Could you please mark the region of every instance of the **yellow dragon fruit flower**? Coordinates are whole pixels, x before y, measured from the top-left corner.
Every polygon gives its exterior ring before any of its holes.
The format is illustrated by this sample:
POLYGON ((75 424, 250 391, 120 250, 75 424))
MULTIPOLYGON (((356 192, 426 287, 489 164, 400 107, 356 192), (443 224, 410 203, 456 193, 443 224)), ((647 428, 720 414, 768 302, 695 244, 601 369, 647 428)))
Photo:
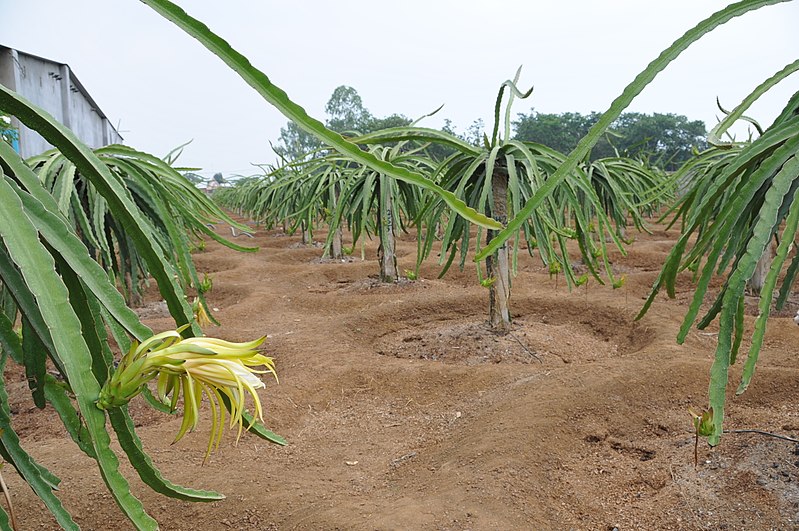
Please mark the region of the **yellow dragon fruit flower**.
POLYGON ((211 318, 206 311, 205 307, 200 301, 199 297, 195 297, 192 304, 192 309, 196 322, 202 329, 212 324, 211 318))
POLYGON ((180 333, 184 328, 160 333, 139 344, 134 343, 102 388, 97 403, 98 408, 107 409, 123 405, 142 391, 148 382, 157 377, 157 394, 160 400, 175 410, 182 392, 184 410, 182 423, 175 442, 197 426, 203 394, 208 396, 212 413, 212 427, 206 457, 221 440, 225 421, 226 410, 230 411, 229 427, 239 424, 237 442, 244 425, 243 416, 247 394, 253 398, 255 418, 263 420, 261 403, 256 390, 266 386, 256 374, 271 373, 277 380, 273 359, 256 352, 266 337, 244 343, 236 343, 208 337, 182 338, 180 333))

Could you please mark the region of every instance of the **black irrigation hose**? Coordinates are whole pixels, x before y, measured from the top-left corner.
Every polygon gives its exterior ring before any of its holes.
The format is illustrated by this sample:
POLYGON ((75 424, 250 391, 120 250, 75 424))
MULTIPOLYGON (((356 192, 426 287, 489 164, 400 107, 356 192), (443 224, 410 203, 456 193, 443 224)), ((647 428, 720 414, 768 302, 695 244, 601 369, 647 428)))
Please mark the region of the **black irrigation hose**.
POLYGON ((724 434, 749 433, 757 434, 775 438, 795 443, 799 443, 799 439, 794 438, 782 435, 772 433, 761 430, 753 429, 738 429, 736 430, 724 430, 723 432, 724 434))

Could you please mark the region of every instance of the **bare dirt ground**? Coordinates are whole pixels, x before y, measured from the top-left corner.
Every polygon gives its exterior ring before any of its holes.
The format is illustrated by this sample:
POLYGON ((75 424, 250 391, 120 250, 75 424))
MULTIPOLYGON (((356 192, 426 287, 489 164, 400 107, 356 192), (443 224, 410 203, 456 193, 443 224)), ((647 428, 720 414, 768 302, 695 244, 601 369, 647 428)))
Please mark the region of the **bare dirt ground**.
MULTIPOLYGON (((755 435, 730 433, 715 450, 701 444, 699 467, 694 469, 692 424, 687 408, 705 406, 709 371, 716 339, 712 330, 692 331, 684 345, 676 345, 675 337, 690 294, 689 278, 683 278, 676 301, 661 297, 642 321, 633 321, 677 233, 656 227, 652 235, 638 235, 627 257, 615 256, 614 267, 628 276, 624 287, 616 290, 593 283, 572 293, 550 278, 537 259, 521 257, 511 303, 515 318, 512 335, 498 337, 486 330, 487 291, 476 282, 473 268, 438 280, 435 260, 423 265, 420 280, 385 286, 376 282, 375 244, 367 246, 367 261, 320 262, 321 248, 298 246, 299 238, 258 230, 251 243, 261 246, 260 253, 239 254, 212 243, 195 256, 199 270, 213 274, 214 288, 208 298, 222 327, 209 327, 206 334, 241 341, 269 333, 266 349, 276 360, 280 381, 261 392, 268 426, 290 442, 283 448, 246 434, 234 447, 235 433, 228 433, 219 451, 202 464, 210 422, 172 446, 180 419, 152 411, 138 398, 131 404, 144 444, 167 477, 183 485, 220 490, 228 499, 208 504, 178 502, 146 490, 125 463, 135 493, 165 530, 290 529, 502 529, 799 529, 799 445, 755 435)), ((129 529, 105 488, 95 465, 67 438, 52 410, 35 410, 22 374, 9 368, 11 405, 24 447, 63 480, 59 496, 85 530, 129 529)), ((746 395, 729 399, 727 429, 756 428, 799 437, 799 330, 790 317, 798 307, 794 304, 772 321, 756 376, 746 395)), ((53 529, 56 524, 11 468, 4 469, 24 529, 53 529)), ((156 331, 174 326, 153 295, 141 315, 156 331)), ((414 267, 415 239, 406 235, 398 245, 400 269, 414 267)), ((737 383, 740 365, 733 370, 731 391, 737 383)))

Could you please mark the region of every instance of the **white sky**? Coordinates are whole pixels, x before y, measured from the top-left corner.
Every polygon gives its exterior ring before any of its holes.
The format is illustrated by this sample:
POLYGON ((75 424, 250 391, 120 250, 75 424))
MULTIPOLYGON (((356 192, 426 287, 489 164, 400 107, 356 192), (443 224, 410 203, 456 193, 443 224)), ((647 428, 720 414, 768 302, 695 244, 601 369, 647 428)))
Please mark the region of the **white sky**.
MULTIPOLYGON (((399 112, 413 119, 445 104, 441 112, 421 124, 438 128, 449 117, 461 132, 478 117, 490 126, 498 86, 524 64, 520 86, 536 86, 532 97, 515 105, 514 112, 603 111, 639 71, 680 35, 728 2, 713 0, 562 0, 558 1, 510 0, 408 0, 397 2, 357 0, 317 1, 180 0, 180 4, 244 54, 311 114, 324 122, 324 105, 335 87, 344 84, 356 87, 366 106, 377 117, 399 112)), ((276 140, 286 120, 210 52, 143 4, 134 0, 0 0, 0 44, 69 64, 111 121, 119 126, 127 144, 163 157, 175 145, 194 139, 178 163, 203 167, 203 174, 258 173, 250 164, 275 161, 268 142, 276 140)), ((627 110, 684 114, 712 126, 716 120, 715 96, 731 109, 759 83, 799 56, 799 1, 761 9, 721 27, 682 54, 627 110)), ((799 75, 790 77, 747 113, 767 126, 799 86, 799 75)))

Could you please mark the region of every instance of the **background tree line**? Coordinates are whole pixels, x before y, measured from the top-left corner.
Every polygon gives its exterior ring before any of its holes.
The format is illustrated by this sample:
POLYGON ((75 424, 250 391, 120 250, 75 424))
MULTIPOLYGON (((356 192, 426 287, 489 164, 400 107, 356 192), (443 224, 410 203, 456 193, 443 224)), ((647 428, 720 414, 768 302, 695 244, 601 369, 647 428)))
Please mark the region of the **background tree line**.
MULTIPOLYGON (((691 121, 683 115, 654 113, 650 114, 630 112, 623 113, 591 151, 591 160, 619 155, 633 158, 646 157, 652 164, 671 171, 675 170, 691 157, 694 147, 702 151, 708 147, 706 139, 707 133, 704 122, 697 120, 691 121)), ((555 114, 539 113, 532 109, 529 114, 519 113, 513 123, 517 140, 538 142, 563 153, 570 153, 580 140, 597 121, 602 114, 595 112, 586 115, 570 112, 555 114)))
MULTIPOLYGON (((694 149, 703 150, 707 148, 705 123, 699 120, 690 120, 683 115, 654 113, 650 114, 631 112, 622 114, 591 152, 591 160, 620 155, 633 158, 646 158, 654 165, 673 172, 691 157, 694 149)), ((537 112, 532 108, 528 114, 519 113, 513 123, 516 140, 537 142, 565 154, 569 153, 600 117, 601 113, 593 112, 586 114, 567 112, 555 114, 537 112)), ((388 128, 407 126, 412 120, 400 113, 382 117, 376 117, 366 108, 356 89, 342 85, 335 89, 325 107, 327 127, 345 135, 366 134, 388 128)), ((280 137, 274 148, 277 154, 288 161, 296 160, 322 148, 321 143, 312 135, 298 128, 292 121, 281 129, 280 137)), ((484 126, 482 119, 475 120, 463 133, 458 133, 452 121, 446 118, 442 131, 455 135, 476 146, 482 145, 484 126)), ((430 146, 428 153, 435 160, 442 160, 452 153, 446 146, 430 146)))

